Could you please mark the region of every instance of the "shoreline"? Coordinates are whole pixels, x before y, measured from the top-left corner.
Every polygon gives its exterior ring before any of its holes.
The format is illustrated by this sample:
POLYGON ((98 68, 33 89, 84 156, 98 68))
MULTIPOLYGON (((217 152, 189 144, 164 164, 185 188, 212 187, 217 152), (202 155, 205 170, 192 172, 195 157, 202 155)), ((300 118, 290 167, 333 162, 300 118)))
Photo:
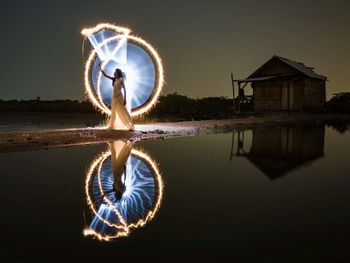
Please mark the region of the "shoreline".
POLYGON ((27 151, 52 148, 103 143, 115 140, 130 140, 137 141, 141 140, 162 139, 174 137, 179 137, 228 131, 281 126, 286 125, 326 124, 330 122, 350 122, 350 115, 342 114, 302 114, 268 114, 260 116, 256 116, 244 117, 233 119, 189 121, 142 124, 136 125, 136 131, 118 131, 108 130, 101 128, 79 128, 25 131, 0 132, 0 153, 9 152, 27 151))

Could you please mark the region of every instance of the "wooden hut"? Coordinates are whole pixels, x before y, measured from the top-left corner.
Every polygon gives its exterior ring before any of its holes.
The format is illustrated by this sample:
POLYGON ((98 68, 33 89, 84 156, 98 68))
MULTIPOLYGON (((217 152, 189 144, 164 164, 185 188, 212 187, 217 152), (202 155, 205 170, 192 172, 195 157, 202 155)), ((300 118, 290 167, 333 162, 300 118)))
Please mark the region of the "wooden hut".
POLYGON ((238 111, 240 106, 241 97, 247 84, 250 83, 253 90, 253 108, 257 111, 304 111, 323 112, 325 108, 326 92, 326 82, 327 78, 314 72, 313 68, 306 66, 302 63, 278 56, 274 56, 265 63, 245 79, 239 80, 235 80, 238 84, 238 111))

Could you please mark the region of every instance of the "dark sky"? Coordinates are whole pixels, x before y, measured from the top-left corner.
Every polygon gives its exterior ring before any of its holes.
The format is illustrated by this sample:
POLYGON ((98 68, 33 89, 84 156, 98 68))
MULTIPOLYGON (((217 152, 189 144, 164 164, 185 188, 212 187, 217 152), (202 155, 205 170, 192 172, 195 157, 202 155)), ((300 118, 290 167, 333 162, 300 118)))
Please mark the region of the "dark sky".
POLYGON ((230 72, 234 71, 236 78, 244 78, 274 54, 303 62, 307 65, 315 67, 317 72, 329 77, 327 95, 341 91, 350 91, 350 1, 345 0, 293 1, 280 0, 272 1, 254 0, 228 1, 221 0, 211 1, 158 1, 144 0, 106 1, 98 0, 72 1, 62 0, 60 1, 4 1, 0 7, 1 33, 0 56, 1 61, 0 78, 0 99, 30 99, 39 96, 43 99, 84 99, 84 91, 82 79, 83 65, 81 53, 82 36, 80 34, 81 29, 88 26, 93 26, 98 22, 108 22, 131 28, 137 35, 141 36, 157 48, 165 64, 167 84, 164 89, 164 94, 176 92, 193 97, 218 96, 231 96, 230 72))

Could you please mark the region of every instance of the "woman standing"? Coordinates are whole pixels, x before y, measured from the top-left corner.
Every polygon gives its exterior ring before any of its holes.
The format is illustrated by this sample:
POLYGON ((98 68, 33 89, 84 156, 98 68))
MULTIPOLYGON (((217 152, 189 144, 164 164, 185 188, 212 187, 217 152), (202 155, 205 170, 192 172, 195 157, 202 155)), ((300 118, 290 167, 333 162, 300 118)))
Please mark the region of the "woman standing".
POLYGON ((112 81, 113 90, 111 106, 111 112, 110 121, 107 129, 124 130, 134 130, 134 126, 130 115, 128 111, 125 106, 126 104, 126 91, 124 83, 124 78, 123 73, 118 67, 114 73, 114 78, 105 73, 102 68, 100 62, 99 67, 101 71, 104 76, 112 81), (122 90, 124 88, 124 95, 123 97, 122 90))
POLYGON ((108 143, 111 153, 111 159, 113 179, 114 179, 113 186, 114 192, 115 190, 116 197, 119 201, 125 191, 126 175, 127 171, 126 166, 127 168, 127 161, 131 153, 132 147, 133 149, 134 142, 129 141, 123 142, 125 141, 116 141, 108 143))

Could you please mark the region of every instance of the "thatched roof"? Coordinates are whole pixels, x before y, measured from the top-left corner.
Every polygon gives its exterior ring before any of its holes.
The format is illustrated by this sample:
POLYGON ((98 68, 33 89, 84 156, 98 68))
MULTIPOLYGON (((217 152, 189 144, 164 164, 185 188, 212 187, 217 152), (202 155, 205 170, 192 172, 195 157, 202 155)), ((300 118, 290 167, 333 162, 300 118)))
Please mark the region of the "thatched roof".
POLYGON ((316 79, 326 80, 328 78, 324 76, 314 72, 312 67, 309 67, 300 62, 298 62, 282 57, 278 56, 274 56, 270 59, 255 71, 250 75, 249 75, 247 79, 254 79, 260 77, 259 73, 268 66, 272 63, 279 61, 287 65, 296 70, 307 77, 311 78, 316 79))

